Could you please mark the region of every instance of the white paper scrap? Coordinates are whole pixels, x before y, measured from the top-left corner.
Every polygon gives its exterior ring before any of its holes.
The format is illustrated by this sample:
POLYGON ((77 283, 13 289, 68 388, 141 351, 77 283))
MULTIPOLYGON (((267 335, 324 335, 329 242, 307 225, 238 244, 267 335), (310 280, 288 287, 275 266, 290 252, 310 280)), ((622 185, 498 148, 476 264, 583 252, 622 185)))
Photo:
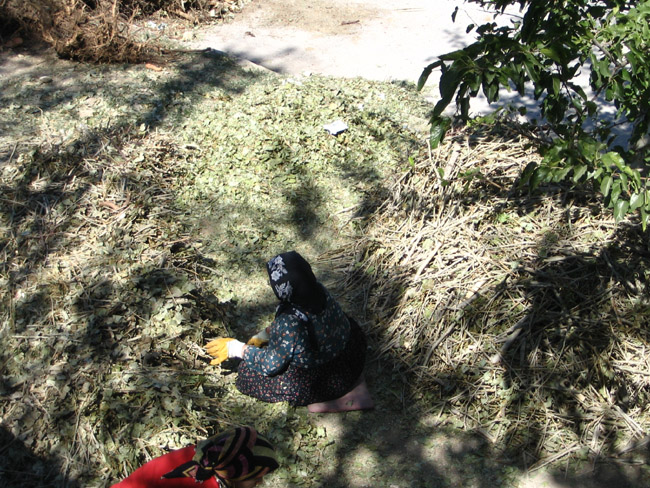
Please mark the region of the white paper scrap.
POLYGON ((341 120, 337 120, 329 124, 324 125, 323 128, 328 131, 331 135, 336 135, 348 129, 348 125, 346 123, 341 120))

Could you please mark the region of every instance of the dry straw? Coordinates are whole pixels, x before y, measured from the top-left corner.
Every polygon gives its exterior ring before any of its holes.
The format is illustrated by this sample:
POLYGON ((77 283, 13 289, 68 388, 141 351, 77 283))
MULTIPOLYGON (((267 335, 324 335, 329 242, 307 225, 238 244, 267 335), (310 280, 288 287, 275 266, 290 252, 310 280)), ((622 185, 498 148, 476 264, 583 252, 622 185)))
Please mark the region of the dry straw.
POLYGON ((240 10, 244 0, 158 0, 154 1, 142 0, 5 0, 0 3, 0 28, 19 29, 24 37, 41 39, 52 46, 61 58, 100 63, 136 63, 155 59, 160 61, 160 46, 143 37, 144 28, 136 24, 146 15, 157 15, 169 22, 179 18, 191 25, 225 18, 232 12, 240 10))
POLYGON ((647 315, 649 311, 647 281, 649 257, 647 238, 629 221, 617 226, 594 194, 550 185, 534 196, 517 187, 517 178, 524 166, 539 159, 532 145, 533 136, 503 127, 459 133, 394 179, 388 196, 368 221, 361 239, 322 258, 345 275, 345 293, 358 293, 366 311, 376 356, 410 375, 412 398, 421 398, 423 407, 455 424, 474 429, 492 441, 503 456, 519 462, 526 468, 537 468, 570 455, 632 459, 638 442, 643 444, 650 421, 647 410, 649 380, 647 315))

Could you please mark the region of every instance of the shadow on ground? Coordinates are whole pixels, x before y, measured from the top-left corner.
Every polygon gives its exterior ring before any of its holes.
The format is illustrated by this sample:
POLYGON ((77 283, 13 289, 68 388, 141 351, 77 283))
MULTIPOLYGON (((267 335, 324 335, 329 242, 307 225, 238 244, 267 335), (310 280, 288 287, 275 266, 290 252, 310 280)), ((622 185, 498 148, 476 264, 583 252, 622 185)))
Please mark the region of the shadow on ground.
MULTIPOLYGON (((480 486, 547 486, 569 487, 646 486, 650 456, 646 434, 630 416, 644 413, 649 393, 643 372, 626 365, 627 359, 644 359, 643 346, 650 339, 647 327, 647 272, 650 259, 647 236, 637 224, 621 224, 606 242, 591 242, 585 251, 576 250, 581 238, 573 229, 583 212, 601 212, 601 204, 586 195, 550 186, 546 195, 524 195, 514 190, 504 206, 494 207, 494 219, 505 211, 526 215, 547 204, 566 209, 562 222, 547 227, 530 251, 522 252, 502 282, 483 290, 472 299, 446 305, 429 319, 421 315, 412 327, 421 328, 420 337, 439 336, 446 327, 449 332, 436 345, 441 351, 464 336, 471 338, 463 355, 444 363, 428 362, 439 353, 427 343, 410 344, 390 327, 404 309, 405 293, 414 286, 411 278, 417 273, 392 259, 370 261, 368 257, 379 249, 388 254, 386 242, 361 243, 355 252, 349 251, 323 263, 341 274, 328 276, 357 315, 366 318, 374 354, 368 369, 368 381, 378 403, 375 412, 325 416, 317 421, 336 432, 336 464, 322 486, 480 486), (571 443, 562 447, 555 439, 563 429, 570 432, 571 443), (487 344, 474 339, 483 335, 494 339, 487 344), (631 440, 620 442, 623 430, 631 440)), ((486 180, 468 201, 493 206, 492 197, 502 195, 500 186, 486 180)), ((404 190, 394 207, 400 210, 425 199, 404 190)), ((413 220, 432 218, 435 209, 411 209, 413 220)), ((447 246, 458 246, 451 236, 447 246)), ((380 223, 391 222, 390 213, 380 223)), ((414 293, 411 302, 423 298, 414 293)), ((418 306, 407 309, 415 315, 418 306)), ((392 234, 388 242, 400 237, 392 234)))
MULTIPOLYGON (((206 380, 195 354, 179 357, 176 348, 187 332, 185 322, 219 321, 229 307, 201 284, 201 277, 212 274, 211 261, 190 248, 176 226, 178 211, 167 184, 172 175, 158 165, 133 167, 128 148, 138 145, 150 131, 182 122, 204 95, 217 89, 233 97, 260 80, 256 72, 240 70, 234 62, 213 52, 182 53, 165 67, 176 74, 155 82, 143 66, 119 68, 55 62, 47 52, 36 69, 27 51, 15 67, 3 62, 3 70, 10 70, 2 81, 2 103, 24 117, 1 122, 6 131, 0 150, 3 177, 0 189, 2 307, 0 408, 2 421, 2 486, 89 486, 89 481, 106 475, 107 466, 130 466, 131 452, 123 444, 123 436, 141 440, 131 447, 147 453, 147 424, 182 432, 182 413, 192 408, 192 394, 180 398, 177 383, 188 383, 198 394, 206 380), (104 97, 124 114, 103 126, 87 127, 64 138, 38 139, 38 124, 44 124, 43 132, 57 129, 46 125, 49 112, 68 107, 79 120, 85 101, 104 97), (166 337, 160 324, 172 324, 174 335, 166 337), (169 413, 179 416, 169 427, 164 425, 169 413), (134 99, 119 96, 120 92, 134 94, 134 99), (103 77, 109 69, 117 79, 103 77)), ((156 147, 160 154, 182 157, 177 147, 156 147)), ((204 408, 207 419, 216 408, 209 405, 204 408)))
MULTIPOLYGON (((544 434, 543 412, 537 403, 506 437, 505 445, 492 442, 480 429, 457 430, 447 423, 451 399, 462 407, 474 407, 474 394, 464 386, 460 370, 434 371, 426 392, 407 369, 400 348, 383 345, 381 334, 372 334, 368 381, 377 403, 375 411, 310 418, 304 410, 260 404, 232 392, 232 376, 216 377, 199 346, 208 336, 227 332, 244 333, 236 324, 272 314, 273 301, 246 307, 217 296, 209 281, 228 277, 229 269, 220 269, 201 249, 179 220, 187 209, 177 207, 167 180, 175 177, 172 169, 147 162, 136 168, 128 164, 119 141, 139 145, 141 124, 150 133, 167 124, 184 122, 205 92, 217 86, 234 95, 257 78, 251 74, 236 76, 236 66, 211 53, 200 53, 178 65, 178 76, 157 86, 137 115, 88 132, 67 145, 40 149, 27 158, 11 185, 3 183, 0 211, 5 229, 2 239, 3 318, 0 359, 3 371, 1 388, 3 467, 13 487, 26 477, 36 477, 40 486, 74 486, 113 482, 164 449, 181 447, 234 422, 256 424, 276 442, 283 457, 286 486, 509 486, 522 470, 539 460, 538 445, 544 434), (87 242, 87 227, 94 229, 93 241, 87 242), (115 161, 125 165, 113 174, 115 161)), ((503 353, 505 390, 517 390, 503 413, 506 420, 521 415, 522 408, 512 408, 527 394, 559 414, 578 412, 581 407, 573 389, 607 387, 613 403, 603 417, 646 401, 645 387, 623 392, 624 382, 611 380, 612 365, 597 362, 618 338, 596 321, 599 314, 610 312, 602 298, 610 281, 629 288, 628 292, 648 295, 647 284, 638 289, 635 273, 647 268, 647 251, 641 234, 634 227, 591 255, 572 255, 519 270, 510 286, 522 289, 530 304, 520 332, 503 353), (571 370, 540 378, 532 359, 556 351, 558 347, 574 357, 571 370), (575 330, 548 326, 569 319, 580 325, 575 330), (568 387, 564 381, 567 375, 578 380, 568 387)), ((308 173, 297 173, 298 192, 285 188, 290 222, 307 242, 314 239, 316 207, 327 197, 308 173)), ((374 284, 362 275, 356 279, 355 293, 340 292, 347 309, 367 323, 374 320, 366 305, 374 284)), ((399 272, 384 300, 384 308, 392 311, 403 298, 407 283, 399 272)), ((377 177, 343 158, 337 164, 352 183, 377 177)), ((646 340, 644 325, 634 320, 648 309, 639 309, 619 317, 628 332, 646 340)), ((375 199, 389 191, 379 186, 359 205, 357 219, 365 218, 378 207, 375 199)), ((463 327, 478 327, 483 311, 473 303, 463 327)), ((69 99, 42 92, 43 112, 69 99)), ((264 281, 263 262, 268 258, 255 251, 245 266, 259 265, 259 279, 264 281)), ((615 467, 609 470, 632 487, 638 480, 626 470, 615 467)), ((582 486, 580 479, 559 473, 556 480, 561 486, 582 486)), ((320 270, 328 283, 346 278, 332 269, 320 270)), ((176 147, 162 147, 160 156, 185 157, 176 147)), ((354 272, 364 256, 352 256, 343 267, 354 272)), ((573 415, 576 436, 587 430, 579 415, 573 415)), ((600 437, 612 439, 616 431, 606 421, 600 437)), ((504 296, 501 287, 488 291, 490 300, 504 296)), ((477 351, 470 366, 493 352, 477 351)), ((396 137, 389 132, 371 134, 375 139, 396 137)), ((604 486, 611 478, 604 476, 590 486, 604 486)), ((466 412, 460 411, 458 422, 467 422, 466 412)), ((556 245, 550 237, 539 248, 556 245)), ((16 149, 20 155, 26 148, 23 141, 16 149)), ((641 451, 641 461, 648 463, 647 452, 641 451)), ((12 163, 9 150, 3 163, 12 163)))

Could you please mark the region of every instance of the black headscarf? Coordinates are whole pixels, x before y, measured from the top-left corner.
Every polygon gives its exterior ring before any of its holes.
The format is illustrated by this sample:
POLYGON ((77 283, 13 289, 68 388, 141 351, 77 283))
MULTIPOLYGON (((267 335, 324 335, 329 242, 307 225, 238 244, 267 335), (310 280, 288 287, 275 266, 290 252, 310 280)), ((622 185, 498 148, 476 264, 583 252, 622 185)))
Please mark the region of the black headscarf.
POLYGON ((306 324, 312 346, 317 350, 316 338, 306 312, 317 314, 321 313, 325 308, 327 300, 327 296, 323 287, 316 278, 308 262, 296 251, 290 251, 276 256, 267 262, 267 269, 271 286, 280 303, 276 311, 276 317, 281 314, 291 314, 306 324))

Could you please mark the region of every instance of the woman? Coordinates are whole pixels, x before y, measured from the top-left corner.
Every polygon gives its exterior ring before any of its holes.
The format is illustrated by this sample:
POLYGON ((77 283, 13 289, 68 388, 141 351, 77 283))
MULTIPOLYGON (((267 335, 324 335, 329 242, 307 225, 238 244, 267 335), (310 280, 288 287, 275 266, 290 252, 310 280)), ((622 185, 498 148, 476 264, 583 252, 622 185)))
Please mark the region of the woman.
POLYGON ((292 251, 276 256, 266 264, 272 290, 280 302, 271 325, 251 338, 246 344, 231 338, 222 338, 209 342, 206 347, 209 354, 216 358, 210 364, 219 364, 227 358, 241 358, 236 386, 243 393, 267 402, 285 401, 295 406, 308 405, 311 412, 343 411, 373 408, 373 404, 362 376, 365 359, 366 343, 364 335, 357 323, 346 315, 322 284, 318 282, 308 262, 298 252, 292 251))
POLYGON ((182 487, 221 488, 251 488, 260 483, 265 475, 277 469, 278 465, 272 444, 251 427, 237 427, 205 440, 196 445, 173 451, 152 460, 136 470, 128 477, 111 488, 178 488, 182 487))

